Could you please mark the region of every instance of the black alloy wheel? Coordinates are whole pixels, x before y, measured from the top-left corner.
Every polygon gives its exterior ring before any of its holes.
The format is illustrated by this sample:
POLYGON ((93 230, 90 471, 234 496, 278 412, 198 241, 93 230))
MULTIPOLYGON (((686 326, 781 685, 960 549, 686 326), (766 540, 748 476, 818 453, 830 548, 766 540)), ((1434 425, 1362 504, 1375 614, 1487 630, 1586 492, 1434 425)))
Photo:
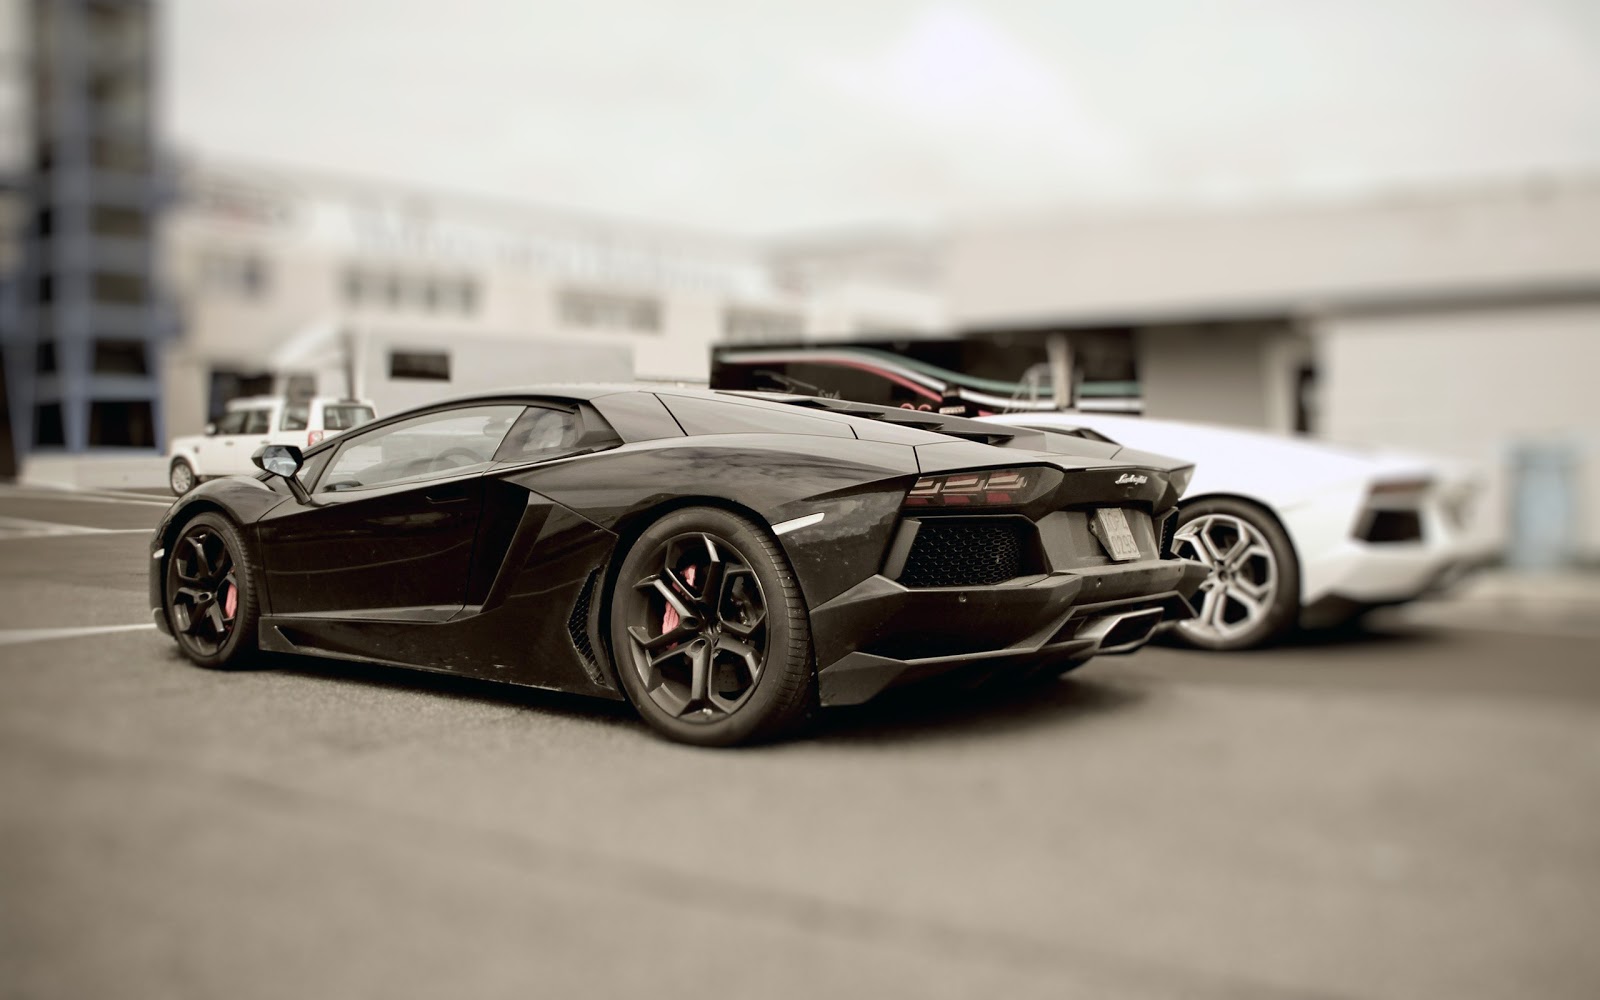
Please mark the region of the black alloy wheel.
POLYGON ((728 745, 774 736, 795 723, 809 705, 812 688, 808 617, 792 572, 774 540, 761 529, 729 511, 691 507, 669 515, 643 533, 624 559, 612 596, 612 638, 620 679, 632 702, 651 726, 677 740, 704 745, 728 745))
POLYGON ((252 566, 236 527, 216 513, 203 513, 185 525, 167 552, 165 580, 166 610, 169 624, 183 654, 198 664, 212 668, 240 665, 255 652, 258 611, 252 566))

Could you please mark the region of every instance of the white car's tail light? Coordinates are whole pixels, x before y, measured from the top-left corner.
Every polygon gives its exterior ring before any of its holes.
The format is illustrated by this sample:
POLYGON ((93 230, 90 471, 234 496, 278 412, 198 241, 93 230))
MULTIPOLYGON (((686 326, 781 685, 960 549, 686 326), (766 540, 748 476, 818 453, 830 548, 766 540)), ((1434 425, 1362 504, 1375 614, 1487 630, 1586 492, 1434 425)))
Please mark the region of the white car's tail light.
POLYGON ((313 446, 324 440, 325 434, 324 430, 310 430, 307 435, 307 447, 313 446))

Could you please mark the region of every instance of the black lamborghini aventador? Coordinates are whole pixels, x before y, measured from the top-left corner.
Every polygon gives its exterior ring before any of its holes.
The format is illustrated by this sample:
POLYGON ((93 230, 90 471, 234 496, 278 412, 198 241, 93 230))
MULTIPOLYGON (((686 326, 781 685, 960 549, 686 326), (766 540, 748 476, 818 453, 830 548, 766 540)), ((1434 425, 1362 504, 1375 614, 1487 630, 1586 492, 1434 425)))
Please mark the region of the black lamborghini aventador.
POLYGON ((1185 616, 1205 568, 1158 555, 1190 470, 1169 460, 1058 435, 835 400, 747 393, 589 386, 538 388, 464 398, 398 414, 306 451, 270 444, 255 454, 261 475, 208 482, 175 503, 152 538, 149 584, 154 620, 191 660, 208 667, 234 667, 263 650, 380 662, 630 701, 650 725, 675 740, 718 746, 771 737, 791 729, 815 706, 859 704, 900 683, 948 674, 977 680, 1063 673, 1094 655, 1139 648, 1161 620, 1185 616))

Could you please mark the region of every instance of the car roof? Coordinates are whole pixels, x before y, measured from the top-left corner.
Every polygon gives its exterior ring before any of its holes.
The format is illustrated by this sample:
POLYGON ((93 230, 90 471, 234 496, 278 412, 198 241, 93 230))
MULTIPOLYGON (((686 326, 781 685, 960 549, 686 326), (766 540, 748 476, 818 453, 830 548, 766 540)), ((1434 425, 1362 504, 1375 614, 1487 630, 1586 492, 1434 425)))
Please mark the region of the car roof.
POLYGON ((701 387, 686 387, 665 383, 549 383, 541 384, 506 386, 438 400, 428 406, 443 406, 485 400, 530 397, 551 398, 582 402, 587 402, 610 395, 634 392, 659 393, 665 392, 713 398, 723 396, 721 392, 701 387))
MULTIPOLYGON (((289 400, 284 396, 261 395, 261 396, 240 397, 229 401, 225 406, 229 409, 279 405, 287 404, 289 400)), ((331 396, 315 396, 305 399, 305 403, 319 403, 325 405, 362 405, 370 407, 374 405, 371 400, 331 396)))

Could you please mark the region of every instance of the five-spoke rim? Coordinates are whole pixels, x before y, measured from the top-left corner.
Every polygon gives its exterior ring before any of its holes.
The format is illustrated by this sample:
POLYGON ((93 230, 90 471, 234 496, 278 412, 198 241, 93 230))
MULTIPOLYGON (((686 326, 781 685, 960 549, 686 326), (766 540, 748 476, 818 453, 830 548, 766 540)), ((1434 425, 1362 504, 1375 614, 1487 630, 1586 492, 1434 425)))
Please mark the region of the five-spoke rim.
POLYGON ((654 574, 636 583, 627 620, 633 666, 650 700, 670 716, 687 722, 706 723, 726 718, 743 706, 755 690, 765 663, 767 640, 767 607, 759 579, 742 554, 726 541, 706 532, 679 534, 659 547, 648 565, 657 567, 654 574))
POLYGON ((174 631, 203 655, 216 655, 232 633, 238 609, 238 584, 233 556, 222 536, 208 526, 198 526, 184 533, 175 544, 168 559, 167 585, 170 623, 174 631))
POLYGON ((1209 567, 1210 575, 1201 585, 1198 597, 1202 598, 1195 618, 1179 623, 1179 630, 1194 636, 1216 640, 1232 639, 1255 628, 1269 614, 1278 586, 1277 564, 1269 541, 1259 529, 1243 518, 1226 514, 1204 514, 1176 529, 1171 547, 1177 556, 1198 561, 1209 567))

